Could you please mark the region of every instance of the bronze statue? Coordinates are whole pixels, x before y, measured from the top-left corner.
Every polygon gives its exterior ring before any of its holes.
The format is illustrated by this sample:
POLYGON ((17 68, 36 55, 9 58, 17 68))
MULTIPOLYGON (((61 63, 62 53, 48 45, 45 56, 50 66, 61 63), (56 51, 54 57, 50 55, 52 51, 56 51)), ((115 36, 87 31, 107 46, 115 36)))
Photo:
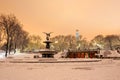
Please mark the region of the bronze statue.
POLYGON ((54 32, 50 32, 48 33, 44 32, 42 33, 46 34, 46 40, 49 40, 50 38, 50 34, 54 32))

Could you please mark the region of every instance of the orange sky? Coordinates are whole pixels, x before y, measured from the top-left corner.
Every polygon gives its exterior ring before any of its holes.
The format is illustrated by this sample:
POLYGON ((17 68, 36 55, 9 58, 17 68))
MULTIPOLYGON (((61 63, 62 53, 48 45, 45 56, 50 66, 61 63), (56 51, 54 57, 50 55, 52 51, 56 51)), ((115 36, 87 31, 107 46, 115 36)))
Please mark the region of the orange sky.
POLYGON ((95 35, 100 34, 105 34, 103 35, 112 34, 120 34, 120 0, 0 0, 0 13, 10 14, 9 13, 15 14, 15 15, 24 26, 24 29, 32 34, 39 34, 41 37, 46 36, 41 32, 54 32, 52 35, 52 37, 56 35, 62 34, 65 35, 71 34, 75 35, 76 28, 77 29, 79 29, 80 34, 87 38, 88 40, 92 39, 95 35))

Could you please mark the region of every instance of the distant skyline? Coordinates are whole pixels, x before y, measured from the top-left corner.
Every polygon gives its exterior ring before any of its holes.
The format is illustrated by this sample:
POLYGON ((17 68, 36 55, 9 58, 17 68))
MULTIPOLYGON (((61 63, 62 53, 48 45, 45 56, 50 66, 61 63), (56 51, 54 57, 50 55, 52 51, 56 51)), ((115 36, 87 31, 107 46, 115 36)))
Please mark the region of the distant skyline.
POLYGON ((55 32, 50 36, 53 37, 56 35, 70 35, 68 34, 76 35, 76 29, 78 29, 81 36, 88 38, 86 39, 89 40, 90 40, 99 34, 107 35, 114 34, 120 34, 120 0, 0 0, 0 14, 14 14, 23 25, 24 25, 23 28, 25 30, 31 34, 40 35, 44 40, 45 35, 41 32, 55 32))

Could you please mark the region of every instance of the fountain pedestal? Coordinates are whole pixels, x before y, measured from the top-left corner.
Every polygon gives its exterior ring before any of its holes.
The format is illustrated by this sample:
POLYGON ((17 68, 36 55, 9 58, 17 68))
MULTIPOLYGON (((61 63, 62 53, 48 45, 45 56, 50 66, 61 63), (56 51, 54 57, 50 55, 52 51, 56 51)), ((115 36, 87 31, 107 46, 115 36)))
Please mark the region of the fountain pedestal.
POLYGON ((40 50, 41 55, 42 53, 42 58, 54 58, 54 54, 58 53, 54 50, 50 50, 50 43, 52 43, 49 38, 50 37, 50 33, 45 33, 46 35, 46 41, 42 42, 46 44, 46 49, 42 50, 40 50))
POLYGON ((50 43, 52 43, 52 42, 48 40, 46 41, 42 42, 46 44, 46 49, 50 49, 50 43))

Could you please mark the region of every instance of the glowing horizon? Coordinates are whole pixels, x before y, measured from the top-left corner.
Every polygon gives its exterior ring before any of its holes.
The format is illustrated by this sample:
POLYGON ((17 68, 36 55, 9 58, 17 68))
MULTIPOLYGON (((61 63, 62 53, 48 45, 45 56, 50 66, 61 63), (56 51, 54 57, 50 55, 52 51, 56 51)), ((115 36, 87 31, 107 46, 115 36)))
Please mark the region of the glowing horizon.
POLYGON ((78 29, 81 35, 89 40, 90 40, 95 36, 99 34, 107 35, 114 34, 120 34, 120 4, 119 6, 120 2, 119 0, 1 0, 0 3, 0 14, 11 14, 9 13, 15 14, 15 15, 24 26, 22 27, 31 34, 40 35, 43 39, 45 35, 41 32, 54 32, 52 35, 52 37, 58 35, 68 35, 70 34, 75 35, 76 29, 78 29))

